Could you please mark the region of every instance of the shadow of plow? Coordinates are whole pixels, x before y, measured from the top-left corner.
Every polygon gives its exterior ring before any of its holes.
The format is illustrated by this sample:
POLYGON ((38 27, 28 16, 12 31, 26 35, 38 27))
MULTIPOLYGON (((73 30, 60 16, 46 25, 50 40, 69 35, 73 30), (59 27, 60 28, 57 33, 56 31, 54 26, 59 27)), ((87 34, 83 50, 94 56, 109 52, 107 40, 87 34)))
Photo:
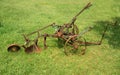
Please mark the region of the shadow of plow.
POLYGON ((106 25, 108 25, 107 33, 106 34, 104 38, 105 39, 107 39, 110 46, 111 46, 115 49, 120 49, 120 17, 116 17, 111 19, 113 20, 111 22, 109 21, 98 21, 94 24, 96 24, 94 29, 97 33, 101 34, 101 31, 99 30, 103 30, 106 25))

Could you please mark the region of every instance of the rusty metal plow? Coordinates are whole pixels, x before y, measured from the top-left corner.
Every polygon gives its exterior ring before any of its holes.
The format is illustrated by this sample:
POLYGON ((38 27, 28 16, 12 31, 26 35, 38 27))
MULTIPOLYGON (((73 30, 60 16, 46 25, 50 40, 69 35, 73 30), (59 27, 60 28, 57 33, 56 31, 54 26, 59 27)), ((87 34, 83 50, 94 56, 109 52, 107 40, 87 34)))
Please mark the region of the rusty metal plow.
POLYGON ((61 44, 65 45, 64 46, 64 53, 67 55, 76 54, 76 53, 84 55, 85 53, 85 52, 87 45, 91 45, 92 44, 96 45, 100 45, 102 41, 104 36, 107 29, 107 26, 105 29, 102 36, 101 40, 98 42, 92 43, 94 42, 87 42, 85 38, 81 37, 86 33, 88 32, 94 27, 89 27, 84 30, 80 32, 79 31, 78 27, 77 26, 76 24, 75 26, 75 22, 77 18, 83 11, 87 9, 91 6, 93 5, 90 3, 88 3, 78 14, 73 17, 73 18, 69 23, 61 25, 57 25, 54 23, 51 24, 35 31, 28 34, 24 35, 23 36, 25 40, 25 44, 21 45, 21 46, 16 44, 13 44, 8 47, 8 51, 10 51, 14 52, 19 51, 22 46, 23 48, 24 48, 26 53, 39 52, 41 51, 41 49, 38 45, 38 39, 41 37, 45 38, 44 39, 44 43, 43 41, 44 47, 45 50, 47 47, 46 41, 48 37, 57 38, 58 38, 58 42, 62 42, 61 44), (48 28, 49 27, 57 28, 55 32, 52 34, 41 34, 41 30, 42 32, 43 30, 48 28), (37 36, 34 40, 30 40, 28 37, 34 34, 37 34, 37 36))

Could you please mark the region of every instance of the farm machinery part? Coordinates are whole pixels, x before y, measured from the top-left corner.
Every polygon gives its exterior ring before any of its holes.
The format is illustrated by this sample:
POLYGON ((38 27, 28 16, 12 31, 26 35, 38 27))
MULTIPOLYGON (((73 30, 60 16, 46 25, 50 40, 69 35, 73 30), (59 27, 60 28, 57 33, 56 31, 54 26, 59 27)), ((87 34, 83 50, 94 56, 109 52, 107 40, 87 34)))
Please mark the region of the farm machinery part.
POLYGON ((28 34, 24 34, 23 36, 25 40, 25 44, 20 46, 16 44, 13 44, 8 47, 8 51, 10 51, 15 52, 20 50, 20 47, 23 47, 24 48, 26 53, 36 52, 40 52, 41 50, 41 49, 38 45, 39 38, 42 37, 44 38, 44 46, 45 50, 47 47, 46 43, 46 39, 49 37, 58 38, 58 42, 61 42, 62 41, 61 45, 62 43, 64 46, 64 52, 67 56, 68 55, 75 53, 79 53, 79 51, 81 55, 82 53, 82 55, 86 53, 85 52, 87 45, 100 45, 102 42, 104 36, 107 29, 107 25, 102 35, 102 37, 100 41, 98 42, 87 42, 85 38, 82 37, 83 35, 91 30, 92 30, 93 27, 89 27, 84 30, 85 31, 79 32, 78 26, 77 28, 77 25, 75 25, 75 22, 77 18, 83 11, 87 9, 91 6, 93 5, 90 3, 89 3, 77 14, 76 14, 70 22, 66 24, 61 25, 57 25, 54 23, 51 24, 35 31, 28 34), (41 30, 42 31, 48 28, 49 27, 57 28, 58 29, 54 32, 56 33, 50 34, 41 34, 41 30), (37 34, 37 36, 34 40, 30 40, 29 37, 30 36, 34 34, 37 34))

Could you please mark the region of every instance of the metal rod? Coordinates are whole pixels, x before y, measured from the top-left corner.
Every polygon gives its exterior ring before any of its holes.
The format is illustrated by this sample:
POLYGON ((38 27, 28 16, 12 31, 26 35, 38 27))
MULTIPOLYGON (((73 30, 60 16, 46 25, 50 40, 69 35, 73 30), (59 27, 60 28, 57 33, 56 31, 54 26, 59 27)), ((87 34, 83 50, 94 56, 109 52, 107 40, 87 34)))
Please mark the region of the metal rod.
POLYGON ((56 24, 54 23, 51 24, 46 26, 42 28, 30 33, 25 36, 28 36, 34 34, 47 28, 56 24))

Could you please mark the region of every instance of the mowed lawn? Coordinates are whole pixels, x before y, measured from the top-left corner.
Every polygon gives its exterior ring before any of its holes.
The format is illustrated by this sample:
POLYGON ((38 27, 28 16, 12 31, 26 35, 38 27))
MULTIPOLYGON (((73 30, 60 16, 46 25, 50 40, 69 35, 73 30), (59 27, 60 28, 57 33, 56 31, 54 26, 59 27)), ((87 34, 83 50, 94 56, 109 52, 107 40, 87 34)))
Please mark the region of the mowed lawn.
MULTIPOLYGON (((0 75, 120 75, 120 0, 0 0, 0 75), (20 44, 20 45, 24 44, 24 40, 22 34, 26 34, 31 32, 48 25, 54 22, 59 25, 70 22, 74 15, 78 13, 88 2, 90 2, 94 5, 90 7, 90 8, 86 10, 77 18, 76 24, 82 32, 85 28, 89 26, 94 26, 93 30, 84 35, 88 42, 89 41, 95 42, 99 40, 101 36, 102 31, 104 30, 104 26, 109 23, 109 27, 104 39, 102 45, 97 46, 93 45, 87 47, 86 54, 80 56, 76 55, 66 56, 63 51, 64 51, 64 48, 60 48, 57 43, 57 39, 53 38, 48 38, 47 41, 48 48, 44 51, 43 44, 43 38, 39 38, 39 45, 42 49, 42 53, 37 53, 27 54, 25 53, 23 47, 19 52, 11 53, 6 50, 8 46, 13 43, 20 44), (117 23, 114 27, 113 24, 116 20, 118 22, 117 23)), ((49 29, 42 31, 45 33, 50 33, 50 34, 54 33, 54 29, 52 28, 47 28, 49 29)))

